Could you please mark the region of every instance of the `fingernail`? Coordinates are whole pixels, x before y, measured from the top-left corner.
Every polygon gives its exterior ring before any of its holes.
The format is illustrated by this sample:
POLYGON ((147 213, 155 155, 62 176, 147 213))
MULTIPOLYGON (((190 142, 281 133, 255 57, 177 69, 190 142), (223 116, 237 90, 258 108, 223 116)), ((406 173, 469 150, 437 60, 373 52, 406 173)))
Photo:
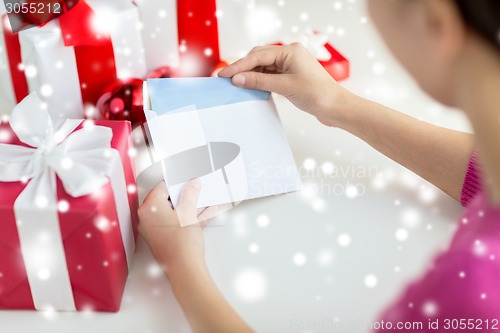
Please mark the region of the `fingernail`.
POLYGON ((201 180, 198 178, 196 178, 191 180, 191 185, 195 188, 199 190, 200 188, 201 190, 201 180))
POLYGON ((238 74, 234 76, 232 80, 233 84, 237 86, 244 86, 245 84, 245 76, 241 74, 238 74))

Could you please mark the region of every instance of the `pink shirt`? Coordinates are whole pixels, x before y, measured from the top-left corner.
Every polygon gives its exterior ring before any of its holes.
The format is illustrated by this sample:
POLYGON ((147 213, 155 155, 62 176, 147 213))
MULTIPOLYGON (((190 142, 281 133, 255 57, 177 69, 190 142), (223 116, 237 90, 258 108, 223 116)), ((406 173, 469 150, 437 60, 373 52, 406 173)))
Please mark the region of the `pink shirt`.
POLYGON ((389 322, 394 326, 390 330, 381 326, 374 327, 376 332, 448 332, 452 333, 463 332, 500 332, 500 208, 491 207, 481 187, 480 175, 477 169, 476 154, 474 153, 470 161, 462 192, 462 204, 468 208, 459 221, 459 226, 447 250, 436 258, 427 272, 419 279, 407 287, 396 302, 385 311, 379 321, 389 322), (412 323, 422 323, 422 328, 415 327, 408 329, 412 323), (435 329, 429 329, 429 320, 433 324, 435 329))

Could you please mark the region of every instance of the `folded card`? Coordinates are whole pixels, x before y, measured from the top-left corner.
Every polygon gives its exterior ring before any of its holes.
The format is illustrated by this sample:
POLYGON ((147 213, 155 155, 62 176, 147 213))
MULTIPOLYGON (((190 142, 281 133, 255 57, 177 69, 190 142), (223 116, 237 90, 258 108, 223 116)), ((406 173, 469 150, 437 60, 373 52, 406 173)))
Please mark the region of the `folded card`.
POLYGON ((221 78, 174 78, 172 79, 149 79, 144 84, 144 108, 155 151, 162 161, 163 172, 173 206, 177 206, 181 190, 186 182, 193 178, 200 178, 203 185, 197 207, 204 207, 229 203, 295 191, 299 188, 301 183, 298 171, 274 104, 268 92, 239 88, 232 85, 230 80, 221 78))

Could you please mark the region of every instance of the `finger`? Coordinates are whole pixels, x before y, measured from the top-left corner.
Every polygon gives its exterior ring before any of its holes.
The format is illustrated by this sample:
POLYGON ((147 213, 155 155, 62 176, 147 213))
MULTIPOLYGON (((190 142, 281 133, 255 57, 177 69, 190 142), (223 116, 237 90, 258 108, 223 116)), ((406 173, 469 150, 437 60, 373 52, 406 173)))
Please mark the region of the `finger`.
POLYGON ((270 65, 272 66, 263 67, 263 71, 261 72, 266 73, 271 73, 276 74, 281 72, 277 70, 279 69, 274 65, 270 65))
POLYGON ((179 202, 177 206, 177 210, 178 214, 183 215, 178 218, 186 218, 197 217, 197 205, 200 192, 201 188, 201 183, 200 179, 193 179, 188 182, 184 187, 180 195, 179 202))
POLYGON ((218 209, 218 207, 216 206, 209 206, 211 207, 207 207, 199 216, 198 214, 198 221, 204 221, 209 220, 213 218, 217 215, 218 209))
POLYGON ((204 207, 202 208, 198 208, 197 211, 197 216, 199 217, 203 212, 204 211, 209 207, 204 207))
POLYGON ((269 45, 266 45, 264 46, 256 46, 252 48, 248 54, 261 50, 266 49, 273 46, 269 45))
POLYGON ((169 198, 169 196, 168 189, 164 180, 162 180, 156 184, 151 191, 155 191, 156 194, 164 197, 169 198))
POLYGON ((275 65, 271 65, 271 66, 264 67, 260 66, 256 68, 253 70, 254 72, 263 73, 274 73, 272 74, 280 73, 275 65))
MULTIPOLYGON (((232 70, 226 70, 227 67, 232 67, 236 62, 233 63, 228 65, 227 65, 219 70, 217 73, 218 78, 219 77, 231 77, 231 76, 227 74, 232 70), (222 74, 219 73, 222 72, 222 74)), ((271 71, 275 71, 276 67, 275 64, 273 64, 269 66, 258 66, 253 69, 255 71, 261 72, 265 71, 267 72, 271 71)), ((250 54, 253 52, 260 51, 270 47, 277 47, 275 46, 257 46, 259 47, 254 47, 251 52, 247 53, 250 54)))
MULTIPOLYGON (((218 205, 218 214, 216 215, 221 215, 225 213, 234 208, 233 203, 229 203, 229 204, 218 205)), ((240 203, 236 203, 234 204, 238 204, 240 203)))
POLYGON ((257 67, 262 66, 264 67, 269 66, 276 64, 284 51, 283 47, 274 46, 270 46, 265 48, 257 49, 251 52, 245 57, 226 67, 219 72, 219 76, 224 77, 231 77, 239 73, 244 72, 250 71, 257 67))
POLYGON ((201 221, 200 220, 199 225, 202 229, 204 229, 210 224, 211 220, 203 220, 205 221, 201 221))
POLYGON ((199 224, 202 229, 204 229, 211 223, 213 218, 216 216, 220 215, 221 211, 220 207, 223 207, 221 206, 209 206, 211 207, 207 207, 206 212, 205 210, 204 216, 199 216, 199 224), (200 218, 200 217, 204 219, 200 219, 200 218))
POLYGON ((232 79, 232 83, 236 86, 250 89, 254 89, 273 92, 284 95, 293 88, 290 83, 290 79, 287 74, 271 74, 267 73, 247 72, 236 74, 232 79))
POLYGON ((171 203, 169 201, 169 194, 165 183, 163 180, 158 183, 155 186, 148 194, 145 199, 143 204, 147 203, 151 203, 155 201, 159 201, 163 203, 168 203, 167 207, 171 209, 172 209, 171 203))

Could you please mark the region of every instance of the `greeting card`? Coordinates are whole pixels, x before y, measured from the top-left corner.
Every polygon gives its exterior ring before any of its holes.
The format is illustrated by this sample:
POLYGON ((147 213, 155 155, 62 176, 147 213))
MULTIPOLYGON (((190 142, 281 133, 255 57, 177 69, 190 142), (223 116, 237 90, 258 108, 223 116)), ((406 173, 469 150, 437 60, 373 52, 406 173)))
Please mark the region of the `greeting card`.
POLYGON ((198 207, 202 207, 239 202, 245 200, 296 191, 301 183, 298 171, 274 104, 268 92, 240 88, 233 86, 229 79, 217 78, 176 78, 174 79, 149 79, 144 85, 144 107, 155 151, 162 161, 163 173, 174 207, 178 204, 179 196, 184 184, 192 178, 201 178, 202 186, 198 207))

